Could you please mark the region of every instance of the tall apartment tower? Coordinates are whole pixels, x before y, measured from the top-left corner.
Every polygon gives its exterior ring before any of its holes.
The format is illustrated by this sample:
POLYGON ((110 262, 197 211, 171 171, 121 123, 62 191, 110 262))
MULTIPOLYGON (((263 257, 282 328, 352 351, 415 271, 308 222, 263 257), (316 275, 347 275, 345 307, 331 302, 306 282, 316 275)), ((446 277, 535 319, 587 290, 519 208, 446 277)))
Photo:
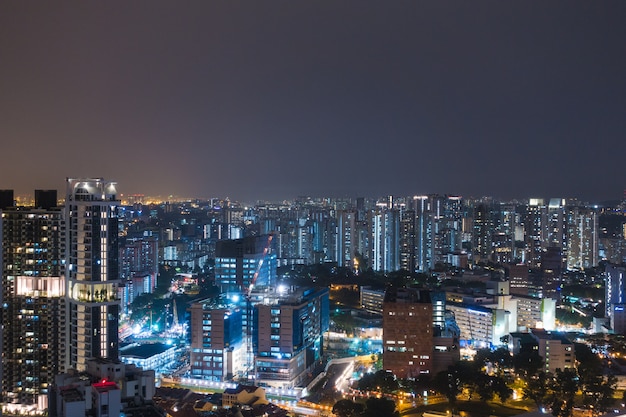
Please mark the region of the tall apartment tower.
POLYGON ((599 261, 598 238, 598 214, 593 208, 579 207, 573 206, 568 209, 567 218, 567 269, 587 269, 597 266, 599 261))
POLYGON ((64 372, 65 338, 65 298, 63 236, 64 221, 62 209, 56 207, 56 191, 46 191, 36 190, 35 207, 14 207, 12 195, 4 193, 8 198, 1 202, 0 243, 0 262, 2 273, 2 284, 0 300, 2 315, 2 330, 0 334, 3 372, 1 380, 2 408, 10 414, 40 414, 48 407, 48 388, 57 373, 64 372))
POLYGON ((371 247, 370 251, 371 257, 371 266, 374 271, 392 272, 400 269, 400 256, 399 249, 400 227, 400 212, 396 209, 378 209, 372 213, 371 222, 371 247))
POLYGON ((531 267, 541 267, 541 257, 544 246, 545 248, 546 235, 547 209, 543 199, 531 198, 528 205, 527 209, 526 224, 525 229, 526 241, 528 249, 528 262, 531 267))
POLYGON ((68 327, 68 366, 81 371, 86 370, 87 360, 91 358, 102 358, 118 360, 118 320, 120 309, 120 301, 118 295, 119 277, 118 268, 118 208, 121 202, 117 199, 116 183, 99 178, 93 179, 68 179, 66 199, 66 269, 69 329, 68 327))

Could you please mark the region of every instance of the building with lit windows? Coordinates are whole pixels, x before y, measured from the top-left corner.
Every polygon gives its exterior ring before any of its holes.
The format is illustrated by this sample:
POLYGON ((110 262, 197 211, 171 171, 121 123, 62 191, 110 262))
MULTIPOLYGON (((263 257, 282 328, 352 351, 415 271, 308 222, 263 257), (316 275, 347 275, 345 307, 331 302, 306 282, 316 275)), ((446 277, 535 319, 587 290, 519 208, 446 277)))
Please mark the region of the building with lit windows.
POLYGON ((531 333, 538 343, 538 354, 543 360, 543 371, 553 373, 558 369, 575 368, 575 357, 574 344, 564 336, 560 334, 548 331, 537 329, 533 329, 531 333))
POLYGON ((382 314, 382 310, 385 293, 385 290, 379 290, 373 289, 368 286, 360 286, 360 303, 362 308, 371 313, 378 314, 382 314))
POLYGON ((626 267, 622 266, 617 266, 608 264, 605 270, 606 281, 605 285, 606 297, 606 315, 610 320, 610 325, 614 332, 618 334, 626 334, 626 267))
POLYGON ((214 381, 222 381, 231 379, 235 376, 241 376, 245 371, 246 347, 242 319, 243 312, 235 306, 229 306, 218 300, 207 299, 192 304, 190 309, 191 317, 190 325, 191 343, 190 364, 192 377, 214 381))
POLYGON ((460 343, 477 348, 489 348, 501 345, 504 336, 508 335, 510 331, 510 311, 503 309, 471 304, 447 301, 446 309, 454 314, 455 319, 460 331, 460 343))
POLYGON ((255 371, 254 376, 258 385, 271 386, 281 388, 292 388, 302 383, 306 376, 321 359, 323 351, 322 337, 329 327, 329 293, 327 288, 321 289, 301 289, 290 293, 278 294, 267 302, 254 305, 254 318, 252 343, 255 359, 255 371))
POLYGON ((376 271, 389 272, 400 269, 400 253, 399 249, 400 231, 400 213, 397 209, 381 208, 372 213, 371 222, 371 247, 370 251, 371 257, 371 268, 376 271))
POLYGON ((517 331, 527 331, 534 328, 541 328, 547 330, 554 330, 556 327, 556 301, 551 298, 539 298, 530 296, 516 295, 512 298, 517 301, 517 331))
POLYGON ((223 293, 227 294, 236 293, 241 294, 250 292, 253 286, 270 286, 275 284, 277 263, 273 235, 252 236, 233 240, 221 240, 216 243, 215 276, 215 281, 223 293))
POLYGON ((132 343, 120 348, 120 361, 126 364, 133 365, 143 369, 157 370, 167 364, 171 364, 176 360, 176 356, 177 345, 162 343, 146 343, 142 344, 136 343, 132 343))
POLYGON ((99 359, 91 359, 86 361, 86 371, 78 372, 72 370, 56 376, 51 392, 51 402, 49 413, 50 417, 65 417, 88 416, 104 417, 109 416, 154 415, 160 415, 151 402, 155 394, 155 370, 144 370, 133 365, 125 364, 118 361, 99 359))
POLYGON ((79 371, 85 371, 88 358, 106 358, 112 360, 118 360, 118 324, 120 309, 120 301, 118 295, 119 279, 118 250, 118 210, 120 202, 117 198, 116 183, 99 178, 91 179, 68 179, 65 210, 66 224, 66 269, 68 309, 68 366, 79 371))
POLYGON ((159 250, 158 241, 155 237, 149 236, 145 236, 140 238, 133 238, 127 239, 121 243, 119 252, 120 278, 125 285, 121 288, 122 313, 127 314, 129 306, 137 296, 146 293, 151 293, 155 290, 158 271, 158 256, 159 250))
POLYGON ((528 250, 528 263, 532 268, 541 266, 541 256, 545 246, 546 238, 547 208, 543 199, 535 198, 531 198, 527 207, 525 230, 526 243, 528 250))
POLYGON ((569 208, 567 214, 567 270, 582 270, 591 268, 597 266, 599 261, 598 216, 597 211, 592 208, 574 206, 569 208))
POLYGON ((1 292, 2 318, 0 338, 2 357, 2 406, 5 412, 12 414, 42 413, 48 407, 48 392, 55 375, 64 371, 66 323, 65 304, 64 254, 63 230, 65 226, 62 209, 56 207, 56 190, 48 191, 37 190, 35 194, 35 207, 13 207, 12 191, 4 203, 9 205, 0 208, 1 215, 0 230, 0 265, 2 273, 2 287, 1 292))
POLYGON ((404 288, 400 289, 390 288, 386 293, 383 305, 383 368, 391 372, 399 378, 416 378, 421 374, 430 374, 433 369, 434 333, 433 324, 433 306, 429 291, 404 288))

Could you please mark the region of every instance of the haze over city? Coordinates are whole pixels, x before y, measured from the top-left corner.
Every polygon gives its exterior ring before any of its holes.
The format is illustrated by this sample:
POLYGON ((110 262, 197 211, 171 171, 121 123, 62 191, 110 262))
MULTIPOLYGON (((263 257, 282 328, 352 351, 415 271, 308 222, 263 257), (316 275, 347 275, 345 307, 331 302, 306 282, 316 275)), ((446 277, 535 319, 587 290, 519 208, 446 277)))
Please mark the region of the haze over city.
POLYGON ((623 172, 626 118, 626 5, 622 2, 353 2, 174 3, 153 1, 126 3, 42 3, 6 2, 0 5, 0 132, 3 160, 0 170, 0 188, 14 188, 18 194, 30 194, 33 188, 62 188, 64 177, 100 176, 117 180, 120 192, 198 197, 226 196, 243 201, 285 199, 299 195, 370 196, 389 194, 442 193, 497 197, 568 196, 594 201, 621 198, 626 184, 623 172))

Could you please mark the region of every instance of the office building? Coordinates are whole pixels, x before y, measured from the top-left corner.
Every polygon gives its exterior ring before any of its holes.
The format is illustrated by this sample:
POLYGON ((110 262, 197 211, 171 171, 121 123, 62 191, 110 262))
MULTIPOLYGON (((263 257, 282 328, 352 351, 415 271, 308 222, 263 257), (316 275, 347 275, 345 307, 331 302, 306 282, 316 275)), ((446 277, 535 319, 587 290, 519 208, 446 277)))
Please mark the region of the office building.
POLYGON ((276 281, 277 260, 273 235, 269 235, 253 236, 232 240, 221 240, 216 243, 215 276, 215 281, 223 293, 228 294, 234 293, 243 294, 249 293, 255 285, 268 287, 274 285, 276 281))
POLYGON ((246 340, 242 324, 243 311, 235 306, 230 306, 218 300, 208 299, 193 303, 190 309, 191 317, 190 327, 191 341, 190 364, 192 377, 214 381, 222 381, 231 379, 235 376, 242 376, 246 370, 246 340))
POLYGON ((421 374, 430 374, 434 367, 432 358, 434 349, 433 307, 429 290, 402 289, 390 288, 386 293, 383 305, 383 368, 391 372, 399 378, 417 378, 421 374))
POLYGON ((118 297, 119 277, 118 255, 118 210, 120 202, 117 198, 116 183, 99 178, 93 179, 68 179, 65 210, 66 222, 66 268, 68 311, 68 366, 79 371, 84 371, 90 358, 118 359, 118 324, 120 309, 120 301, 118 297))
POLYGON ((254 319, 252 343, 255 359, 255 371, 254 376, 258 384, 282 388, 292 388, 302 383, 322 357, 323 349, 322 336, 329 328, 329 293, 327 288, 321 289, 302 289, 280 295, 263 303, 254 305, 254 319))
POLYGON ((517 302, 517 331, 528 331, 535 328, 549 330, 555 330, 556 326, 556 300, 549 298, 539 298, 526 295, 515 295, 514 298, 517 302))
POLYGON ((55 375, 65 370, 66 329, 63 230, 65 226, 62 209, 56 207, 56 192, 36 190, 35 207, 14 207, 12 193, 4 191, 5 198, 0 200, 9 206, 1 206, 0 239, 0 263, 2 274, 2 284, 0 300, 2 308, 2 331, 0 339, 2 355, 2 405, 5 412, 18 414, 41 413, 48 407, 48 388, 55 375))

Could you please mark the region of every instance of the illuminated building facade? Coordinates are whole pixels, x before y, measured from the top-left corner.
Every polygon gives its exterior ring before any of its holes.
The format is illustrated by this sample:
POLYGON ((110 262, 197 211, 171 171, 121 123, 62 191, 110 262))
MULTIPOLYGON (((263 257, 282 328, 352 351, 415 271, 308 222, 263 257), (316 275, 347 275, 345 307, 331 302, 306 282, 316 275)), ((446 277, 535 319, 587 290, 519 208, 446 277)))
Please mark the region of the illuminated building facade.
POLYGON ((460 330, 460 337, 461 343, 478 348, 489 348, 501 345, 503 337, 510 333, 509 318, 510 312, 504 309, 494 308, 478 305, 454 302, 447 301, 446 309, 454 314, 456 322, 460 330))
POLYGON ((64 222, 62 209, 56 207, 56 191, 45 191, 37 190, 34 207, 13 207, 12 198, 7 201, 11 206, 0 208, 2 220, 0 224, 0 235, 2 282, 1 302, 2 308, 2 402, 6 413, 40 413, 47 408, 49 387, 57 373, 64 372, 65 338, 65 296, 63 237, 64 222))
POLYGON ((528 262, 530 267, 541 267, 541 256, 545 245, 546 235, 547 209, 543 199, 535 198, 531 198, 527 207, 525 231, 526 244, 528 249, 528 262))
POLYGON ((116 183, 99 179, 67 179, 66 208, 66 270, 69 326, 68 331, 68 366, 84 372, 89 358, 104 358, 118 360, 118 324, 120 309, 120 301, 118 297, 119 278, 118 255, 118 208, 120 204, 116 194, 116 183))
POLYGON ((626 267, 622 266, 617 266, 608 264, 605 270, 606 282, 605 286, 606 290, 606 317, 610 317, 611 327, 615 333, 622 334, 626 333, 626 267))
POLYGON ((569 208, 567 214, 567 269, 572 270, 583 270, 597 266, 599 261, 598 232, 598 215, 596 210, 592 208, 574 206, 569 208))
POLYGON ((360 304, 362 308, 368 312, 376 314, 382 314, 384 297, 385 297, 385 291, 373 289, 369 286, 360 286, 360 304))
POLYGON ((213 300, 205 300, 191 304, 191 316, 190 328, 191 342, 190 364, 192 377, 215 381, 223 381, 241 375, 245 370, 245 358, 246 350, 244 332, 242 328, 242 311, 236 307, 227 305, 213 300))
POLYGON ((329 327, 329 292, 327 288, 317 290, 313 289, 306 289, 291 293, 265 303, 259 303, 254 306, 254 319, 252 341, 252 346, 255 358, 255 378, 260 384, 282 388, 292 388, 301 383, 317 361, 321 359, 323 351, 322 337, 329 327))
POLYGON ((158 240, 154 237, 150 236, 146 236, 141 238, 134 238, 128 239, 120 244, 119 256, 120 264, 120 278, 125 285, 121 288, 122 313, 127 314, 129 306, 138 295, 146 293, 152 293, 156 286, 156 282, 158 271, 158 252, 159 254, 158 240))
POLYGON ((538 298, 529 296, 517 295, 513 297, 517 302, 517 331, 528 331, 535 328, 542 328, 546 330, 554 330, 556 326, 555 320, 556 312, 556 301, 551 298, 538 298))
POLYGON ((236 293, 240 294, 247 293, 251 290, 251 286, 272 286, 276 281, 277 259, 275 249, 274 235, 253 236, 232 240, 222 240, 217 242, 216 247, 215 272, 215 281, 223 293, 228 294, 236 293))
POLYGON ((372 213, 371 222, 371 263, 372 269, 376 271, 389 272, 400 269, 400 253, 399 249, 400 231, 400 214, 398 210, 385 208, 376 210, 372 213))

